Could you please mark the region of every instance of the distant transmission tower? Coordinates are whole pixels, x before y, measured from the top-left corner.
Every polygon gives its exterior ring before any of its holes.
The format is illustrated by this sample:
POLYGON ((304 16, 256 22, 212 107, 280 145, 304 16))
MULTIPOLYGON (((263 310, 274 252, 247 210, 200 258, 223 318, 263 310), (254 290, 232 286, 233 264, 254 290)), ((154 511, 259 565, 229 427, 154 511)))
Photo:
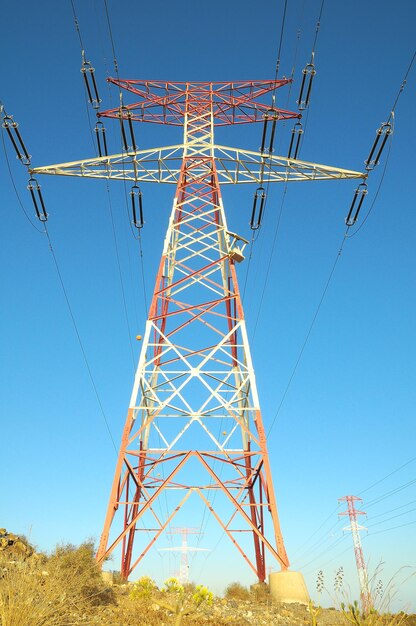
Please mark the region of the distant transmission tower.
MULTIPOLYGON (((143 227, 142 194, 137 184, 149 182, 177 185, 145 331, 97 556, 100 565, 117 549, 121 551, 121 575, 126 579, 169 526, 176 513, 192 498, 191 514, 196 516, 195 502, 204 504, 261 582, 266 579, 266 554, 286 570, 289 566, 280 525, 265 433, 235 265, 243 260, 244 239, 228 229, 219 185, 256 184, 251 220, 252 231, 260 228, 268 183, 366 178, 366 174, 272 154, 277 121, 300 118, 300 114, 257 101, 292 81, 287 79, 221 82, 180 82, 108 79, 110 83, 136 96, 136 102, 98 113, 100 118, 114 118, 120 126, 124 146, 120 154, 107 155, 103 121, 98 121, 96 129, 100 157, 30 169, 31 175, 46 174, 131 181, 132 221, 137 228, 143 227), (254 122, 264 123, 261 151, 239 149, 214 143, 214 126, 247 124, 254 122), (175 125, 184 129, 181 144, 138 150, 133 131, 133 122, 175 125)), ((266 322, 269 334, 273 332, 273 318, 266 322)), ((161 220, 162 212, 151 217, 161 220)), ((279 440, 275 454, 284 443, 279 440)))
POLYGON ((342 530, 348 530, 352 532, 353 541, 360 588, 360 593, 364 612, 369 611, 372 607, 372 599, 370 594, 367 570, 364 558, 360 536, 360 531, 367 529, 363 526, 358 524, 357 519, 357 515, 365 515, 366 513, 355 508, 355 501, 362 501, 362 499, 356 496, 345 496, 339 499, 339 501, 346 501, 349 510, 339 513, 340 516, 344 516, 348 515, 350 519, 350 525, 342 530))
POLYGON ((172 527, 170 531, 166 534, 182 534, 182 544, 178 547, 162 548, 158 551, 175 552, 181 552, 181 557, 179 575, 179 582, 184 583, 189 583, 189 571, 188 554, 191 552, 205 552, 209 551, 209 549, 196 547, 188 546, 187 539, 189 534, 197 535, 201 535, 199 528, 179 527, 172 527))

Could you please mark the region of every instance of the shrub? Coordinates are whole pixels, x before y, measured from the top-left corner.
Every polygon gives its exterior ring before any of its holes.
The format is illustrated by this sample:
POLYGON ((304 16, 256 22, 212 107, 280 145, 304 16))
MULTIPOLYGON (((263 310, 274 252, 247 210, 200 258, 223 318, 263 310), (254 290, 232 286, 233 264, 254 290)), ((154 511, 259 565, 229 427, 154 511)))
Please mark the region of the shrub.
POLYGON ((250 594, 249 590, 238 582, 233 582, 226 587, 225 594, 225 599, 242 600, 246 600, 250 599, 250 594))
POLYGON ((16 560, 12 563, 2 555, 0 563, 0 623, 4 626, 69 626, 75 622, 79 616, 90 613, 94 606, 115 601, 111 591, 105 587, 100 571, 93 557, 93 547, 91 543, 86 543, 77 548, 69 545, 59 546, 49 558, 45 557, 16 560))

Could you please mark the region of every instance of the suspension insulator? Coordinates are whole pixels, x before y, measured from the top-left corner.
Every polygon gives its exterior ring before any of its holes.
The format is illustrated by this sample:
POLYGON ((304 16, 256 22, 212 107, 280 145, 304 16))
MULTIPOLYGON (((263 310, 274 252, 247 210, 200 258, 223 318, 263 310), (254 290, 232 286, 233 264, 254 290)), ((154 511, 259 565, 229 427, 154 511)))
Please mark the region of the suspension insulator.
POLYGON ((98 109, 100 105, 101 100, 99 96, 96 82, 95 77, 95 70, 91 63, 83 58, 82 66, 80 70, 83 76, 84 81, 87 92, 89 103, 92 104, 93 108, 98 109))
POLYGON ((252 211, 250 223, 250 228, 253 230, 258 230, 261 225, 264 208, 266 196, 265 189, 262 187, 258 187, 254 194, 252 211))
POLYGON ((119 113, 118 115, 120 123, 120 127, 123 145, 123 151, 128 152, 129 147, 128 145, 127 138, 124 125, 124 117, 123 112, 127 110, 126 109, 125 107, 120 107, 119 113))
POLYGON ((127 119, 128 123, 130 137, 131 143, 131 147, 134 152, 137 151, 137 146, 135 138, 131 111, 125 106, 121 106, 119 112, 119 116, 121 133, 123 142, 123 147, 125 152, 129 152, 129 146, 125 129, 124 124, 124 119, 127 119))
POLYGON ((31 195, 34 206, 38 219, 42 222, 46 222, 48 218, 40 186, 35 178, 31 177, 28 183, 28 189, 31 195))
POLYGON ((315 67, 313 63, 308 63, 302 71, 303 75, 301 85, 299 96, 297 102, 299 110, 303 110, 307 108, 309 104, 313 80, 316 73, 315 67), (305 91, 306 93, 304 98, 305 91))
POLYGON ((366 183, 361 183, 355 191, 351 206, 347 217, 345 221, 346 225, 349 227, 355 224, 357 220, 364 199, 368 192, 366 183))
POLYGON ((269 144, 268 152, 270 155, 273 151, 273 148, 276 126, 278 119, 278 113, 273 109, 269 109, 264 116, 264 123, 263 127, 262 140, 260 150, 261 154, 265 152, 265 147, 267 136, 268 129, 268 125, 271 120, 272 123, 269 144))
POLYGON ((300 146, 301 137, 304 131, 303 130, 301 122, 297 122, 294 126, 291 132, 291 139, 289 148, 288 153, 288 159, 297 159, 298 154, 300 146))
POLYGON ((144 225, 143 213, 142 198, 142 194, 140 188, 134 184, 130 192, 132 208, 133 224, 137 229, 141 229, 144 225), (138 214, 139 217, 137 217, 137 212, 138 214))
POLYGON ((130 133, 131 143, 133 151, 136 151, 137 149, 134 133, 133 125, 132 120, 132 116, 131 111, 128 111, 127 115, 129 128, 130 133))
POLYGON ((5 115, 3 118, 3 123, 2 125, 5 129, 8 135, 15 150, 18 159, 25 165, 30 165, 31 158, 27 150, 20 133, 18 129, 18 124, 13 120, 12 116, 5 115))
POLYGON ((106 138, 106 131, 104 125, 101 121, 97 121, 94 131, 95 131, 96 135, 98 151, 100 157, 104 156, 108 156, 108 152, 106 138))
POLYGON ((390 123, 386 122, 379 127, 376 132, 376 137, 368 157, 366 161, 364 162, 366 166, 366 170, 371 170, 379 164, 380 157, 384 148, 388 138, 393 131, 390 123), (373 161, 372 158, 377 149, 378 149, 377 153, 373 161))

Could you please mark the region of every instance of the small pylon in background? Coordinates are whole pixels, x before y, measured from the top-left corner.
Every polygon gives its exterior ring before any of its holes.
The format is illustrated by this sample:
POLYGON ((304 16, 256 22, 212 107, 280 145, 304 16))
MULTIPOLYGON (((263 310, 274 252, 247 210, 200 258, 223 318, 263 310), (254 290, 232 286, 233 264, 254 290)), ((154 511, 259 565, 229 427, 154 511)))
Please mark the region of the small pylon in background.
POLYGON ((366 515, 366 513, 355 508, 355 501, 362 501, 362 499, 356 496, 345 496, 337 500, 341 501, 346 501, 349 510, 339 513, 340 516, 344 516, 348 515, 350 519, 350 525, 342 529, 352 531, 353 542, 360 587, 360 592, 363 610, 366 614, 372 608, 373 604, 369 588, 368 575, 363 553, 360 535, 360 530, 365 530, 367 529, 363 526, 357 523, 357 515, 366 515))
POLYGON ((182 534, 182 545, 177 547, 163 548, 159 549, 159 551, 174 552, 181 552, 181 559, 178 579, 180 583, 184 584, 189 583, 189 567, 188 556, 189 552, 207 552, 210 550, 203 548, 188 546, 187 539, 189 534, 200 535, 202 534, 198 528, 180 527, 172 527, 170 531, 166 533, 170 535, 177 534, 182 534))

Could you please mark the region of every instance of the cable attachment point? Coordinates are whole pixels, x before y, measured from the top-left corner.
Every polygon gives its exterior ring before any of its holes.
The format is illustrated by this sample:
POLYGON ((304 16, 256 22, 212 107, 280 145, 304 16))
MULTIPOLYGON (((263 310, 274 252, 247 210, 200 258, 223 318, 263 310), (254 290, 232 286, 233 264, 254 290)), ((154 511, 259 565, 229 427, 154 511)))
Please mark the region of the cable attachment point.
POLYGON ((48 215, 46 211, 42 194, 40 186, 35 178, 31 177, 28 183, 28 189, 31 195, 32 199, 38 219, 42 222, 46 222, 48 219, 48 215))
POLYGON ((291 132, 291 139, 287 158, 296 160, 299 152, 300 144, 301 137, 304 131, 303 130, 301 122, 296 122, 291 132))
POLYGON ((389 122, 385 122, 377 129, 376 133, 376 137, 368 157, 366 161, 364 162, 366 166, 366 170, 369 171, 375 168, 379 163, 380 157, 387 141, 387 140, 393 131, 391 124, 389 122), (372 158, 376 151, 378 147, 378 151, 374 159, 372 158), (381 144, 379 144, 381 140, 381 144))
POLYGON ((95 109, 99 109, 101 101, 102 101, 99 96, 98 90, 95 78, 95 69, 90 62, 85 59, 84 52, 82 55, 83 60, 81 70, 83 77, 87 93, 89 102, 93 107, 95 109))
POLYGON ((133 185, 130 192, 132 208, 133 224, 137 229, 141 229, 144 225, 143 213, 142 198, 142 194, 140 189, 137 185, 133 185), (139 219, 137 219, 137 210, 138 208, 139 219))
POLYGON ((250 223, 250 227, 253 231, 259 229, 261 225, 266 195, 265 189, 262 187, 258 187, 254 195, 252 213, 250 223))
POLYGON ((355 224, 357 220, 364 199, 368 192, 367 185, 364 181, 356 189, 348 215, 344 223, 349 227, 355 224))
POLYGON ((308 106, 310 102, 310 98, 313 80, 316 73, 315 67, 312 62, 305 66, 305 67, 302 71, 303 76, 299 96, 297 102, 299 110, 305 110, 308 106), (305 99, 304 96, 305 91, 306 92, 305 99))
POLYGON ((279 113, 274 109, 269 109, 264 116, 264 121, 262 139, 260 150, 261 154, 265 152, 265 147, 268 130, 268 126, 269 122, 272 122, 271 130, 270 134, 269 147, 267 151, 270 154, 272 154, 276 128, 276 124, 279 118, 279 113))
POLYGON ((99 120, 98 120, 94 129, 95 134, 96 132, 97 145, 98 149, 99 157, 108 156, 108 153, 106 137, 106 130, 104 124, 99 120))
POLYGON ((130 110, 126 106, 122 105, 119 110, 118 116, 119 118, 124 151, 129 153, 129 147, 125 130, 124 123, 124 119, 127 119, 128 123, 129 130, 132 150, 135 152, 137 151, 137 145, 135 139, 134 130, 132 120, 132 115, 130 110))
POLYGON ((17 157, 22 163, 23 165, 28 166, 30 165, 31 158, 22 139, 21 135, 18 129, 18 123, 14 121, 12 116, 4 115, 2 125, 5 129, 8 135, 15 150, 17 157))

